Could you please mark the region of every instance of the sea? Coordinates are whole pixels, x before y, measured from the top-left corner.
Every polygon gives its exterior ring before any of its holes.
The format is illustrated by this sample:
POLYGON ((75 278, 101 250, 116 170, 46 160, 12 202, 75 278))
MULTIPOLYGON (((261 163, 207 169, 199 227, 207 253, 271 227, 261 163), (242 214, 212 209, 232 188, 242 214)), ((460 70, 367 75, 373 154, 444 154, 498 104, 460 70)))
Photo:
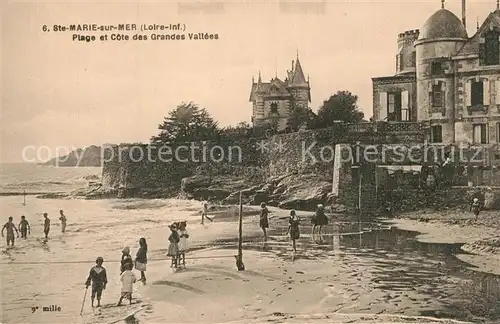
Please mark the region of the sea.
MULTIPOLYGON (((107 306, 116 303, 120 293, 119 270, 121 251, 125 246, 129 246, 134 256, 138 248, 138 241, 143 236, 148 242, 148 257, 164 257, 167 245, 168 227, 173 221, 199 219, 200 202, 170 199, 155 200, 127 199, 114 200, 56 199, 37 199, 35 193, 67 191, 84 186, 91 181, 97 181, 101 176, 102 168, 74 168, 52 167, 33 164, 2 164, 0 172, 1 180, 1 215, 5 223, 11 215, 17 227, 23 214, 31 225, 31 233, 26 240, 16 238, 14 248, 8 248, 3 240, 0 267, 2 273, 1 288, 2 293, 0 315, 3 323, 93 323, 94 319, 90 305, 90 288, 86 295, 84 283, 98 255, 104 258, 104 267, 108 269, 108 287, 104 293, 107 306), (48 241, 43 240, 43 213, 47 213, 52 223, 48 241), (66 233, 62 234, 59 219, 59 210, 63 210, 67 218, 66 233), (79 315, 85 297, 84 314, 79 315)), ((100 323, 107 323, 120 318, 121 314, 96 321, 100 323)))

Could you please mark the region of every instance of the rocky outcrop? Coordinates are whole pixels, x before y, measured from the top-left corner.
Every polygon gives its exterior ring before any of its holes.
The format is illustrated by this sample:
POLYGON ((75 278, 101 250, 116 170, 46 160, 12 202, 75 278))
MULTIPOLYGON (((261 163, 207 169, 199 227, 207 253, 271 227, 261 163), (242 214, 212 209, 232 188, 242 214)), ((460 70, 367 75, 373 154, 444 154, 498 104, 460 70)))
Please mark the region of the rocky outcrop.
POLYGON ((58 157, 50 160, 42 164, 42 165, 62 167, 102 167, 102 151, 101 147, 92 145, 86 148, 82 149, 81 148, 74 151, 65 156, 58 157))
POLYGON ((464 244, 461 249, 469 253, 481 255, 497 255, 500 259, 500 236, 496 236, 498 237, 493 237, 481 240, 471 243, 464 244))
POLYGON ((188 177, 181 180, 181 197, 184 198, 202 200, 221 201, 227 197, 233 192, 242 190, 248 187, 248 181, 243 178, 229 175, 221 176, 220 175, 214 176, 195 175, 195 176, 188 177))
POLYGON ((302 175, 292 175, 283 179, 278 185, 269 199, 276 201, 279 199, 278 207, 286 209, 313 210, 316 208, 317 204, 325 204, 328 193, 331 192, 332 184, 319 177, 315 174, 306 174, 302 175))
POLYGON ((184 198, 192 198, 202 200, 208 199, 209 200, 220 201, 224 204, 236 204, 240 202, 240 193, 243 204, 257 205, 265 201, 268 205, 288 209, 314 210, 318 204, 324 204, 328 202, 328 195, 331 191, 331 183, 326 181, 321 177, 315 174, 290 174, 285 176, 271 178, 264 183, 250 186, 248 186, 248 182, 241 178, 224 176, 224 177, 195 176, 182 179, 181 186, 181 191, 184 198))

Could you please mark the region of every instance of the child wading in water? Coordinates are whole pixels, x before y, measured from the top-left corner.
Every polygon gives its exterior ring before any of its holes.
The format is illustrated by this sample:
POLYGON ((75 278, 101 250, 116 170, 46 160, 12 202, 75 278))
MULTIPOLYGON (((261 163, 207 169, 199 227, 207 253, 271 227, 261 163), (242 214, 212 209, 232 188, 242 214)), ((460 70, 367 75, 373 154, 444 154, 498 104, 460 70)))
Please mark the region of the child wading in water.
POLYGON ((138 280, 145 283, 146 281, 145 273, 146 269, 147 259, 147 244, 145 238, 140 238, 139 243, 140 247, 136 255, 135 266, 135 268, 141 272, 141 278, 138 280))
POLYGON ((179 224, 179 241, 178 245, 179 251, 179 256, 178 261, 180 266, 180 264, 182 259, 182 264, 185 268, 185 253, 188 249, 188 243, 187 239, 189 238, 189 235, 186 228, 187 227, 187 223, 188 222, 184 221, 179 224))
POLYGON ((290 233, 290 237, 292 241, 293 247, 293 251, 296 252, 296 240, 300 237, 299 224, 300 220, 296 214, 295 210, 291 210, 293 211, 290 211, 289 224, 288 229, 286 234, 290 233))
POLYGON ((132 299, 133 285, 136 281, 136 277, 132 271, 132 265, 131 263, 127 263, 125 267, 125 271, 121 274, 121 280, 122 284, 121 295, 118 303, 117 306, 120 306, 122 301, 124 298, 128 299, 130 304, 132 304, 132 299))
POLYGON ((173 224, 169 226, 171 233, 168 239, 170 243, 169 244, 167 255, 172 257, 171 267, 173 267, 177 268, 178 264, 178 260, 179 250, 178 244, 180 240, 179 234, 178 234, 176 225, 174 224, 173 224))
POLYGON ((94 300, 97 296, 97 307, 100 307, 100 303, 102 292, 106 287, 107 282, 107 278, 106 271, 104 267, 102 267, 103 261, 103 257, 98 257, 96 260, 96 266, 92 267, 89 275, 87 279, 86 284, 87 289, 92 284, 91 306, 94 307, 94 300))
POLYGON ((474 213, 475 217, 475 221, 477 221, 479 213, 480 213, 481 207, 480 203, 478 198, 474 198, 471 204, 470 210, 474 213))

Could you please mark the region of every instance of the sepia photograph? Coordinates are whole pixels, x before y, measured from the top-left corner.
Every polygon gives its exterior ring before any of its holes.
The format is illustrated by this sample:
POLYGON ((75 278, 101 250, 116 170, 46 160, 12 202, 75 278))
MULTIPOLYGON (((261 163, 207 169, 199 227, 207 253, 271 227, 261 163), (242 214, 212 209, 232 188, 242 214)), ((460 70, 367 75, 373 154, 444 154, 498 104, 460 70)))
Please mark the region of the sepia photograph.
POLYGON ((500 0, 428 0, 424 1, 310 0, 143 1, 135 0, 7 0, 2 2, 2 68, 0 124, 0 213, 3 223, 0 262, 0 324, 75 323, 79 324, 246 323, 347 323, 500 324, 500 0))

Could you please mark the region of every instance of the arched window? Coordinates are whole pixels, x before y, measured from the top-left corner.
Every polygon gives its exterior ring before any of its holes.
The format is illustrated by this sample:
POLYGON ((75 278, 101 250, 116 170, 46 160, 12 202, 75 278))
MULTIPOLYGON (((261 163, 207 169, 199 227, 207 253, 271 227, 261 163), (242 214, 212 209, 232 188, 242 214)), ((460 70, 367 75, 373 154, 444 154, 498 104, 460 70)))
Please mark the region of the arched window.
POLYGON ((488 31, 484 35, 484 39, 483 59, 484 65, 500 65, 500 45, 499 38, 500 34, 497 30, 493 29, 488 31))

